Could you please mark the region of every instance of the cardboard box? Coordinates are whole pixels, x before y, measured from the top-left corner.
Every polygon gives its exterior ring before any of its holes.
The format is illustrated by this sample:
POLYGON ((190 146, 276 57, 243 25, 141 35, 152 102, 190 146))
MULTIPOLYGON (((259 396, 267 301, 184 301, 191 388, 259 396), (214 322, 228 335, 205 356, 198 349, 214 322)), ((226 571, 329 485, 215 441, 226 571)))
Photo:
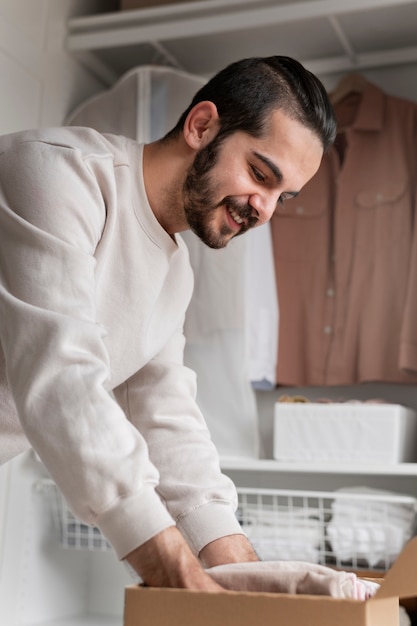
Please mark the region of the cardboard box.
POLYGON ((417 458, 417 417, 414 411, 398 404, 378 403, 352 403, 348 402, 336 403, 306 403, 276 402, 274 410, 274 438, 273 455, 275 459, 284 462, 301 462, 322 463, 327 461, 336 463, 393 464, 404 462, 415 462, 417 458))
POLYGON ((380 589, 374 597, 366 601, 337 599, 326 596, 314 596, 228 591, 220 593, 210 593, 173 589, 151 588, 132 586, 126 588, 124 626, 254 626, 258 624, 264 626, 343 626, 399 626, 399 599, 415 602, 417 598, 417 537, 410 540, 382 581, 380 589))

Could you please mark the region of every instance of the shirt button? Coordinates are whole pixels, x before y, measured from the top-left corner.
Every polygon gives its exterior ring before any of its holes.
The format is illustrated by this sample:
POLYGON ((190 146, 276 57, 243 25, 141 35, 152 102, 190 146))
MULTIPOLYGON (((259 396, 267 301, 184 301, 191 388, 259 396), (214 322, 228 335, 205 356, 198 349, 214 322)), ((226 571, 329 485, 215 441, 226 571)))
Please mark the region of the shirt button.
POLYGON ((326 295, 329 297, 334 297, 335 293, 335 290, 332 288, 328 288, 326 291, 326 295))
POLYGON ((300 215, 304 214, 304 210, 305 211, 303 206, 297 206, 296 209, 296 213, 300 215))
POLYGON ((330 335, 333 331, 333 330, 332 326, 325 326, 323 330, 324 334, 330 335))

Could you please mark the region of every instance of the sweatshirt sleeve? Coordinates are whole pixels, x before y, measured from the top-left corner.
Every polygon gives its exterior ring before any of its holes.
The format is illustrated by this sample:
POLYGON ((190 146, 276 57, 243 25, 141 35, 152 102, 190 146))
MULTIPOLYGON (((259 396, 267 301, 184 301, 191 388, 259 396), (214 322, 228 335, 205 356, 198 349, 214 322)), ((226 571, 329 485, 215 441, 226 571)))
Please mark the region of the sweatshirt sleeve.
MULTIPOLYGON (((104 342, 105 330, 96 320, 95 300, 95 264, 94 253, 103 231, 106 215, 105 202, 95 176, 75 149, 32 141, 12 148, 0 155, 0 338, 5 357, 8 379, 23 430, 75 514, 87 523, 99 526, 120 558, 174 522, 155 490, 159 480, 158 472, 150 460, 145 439, 126 417, 109 390, 109 358, 104 342)), ((111 162, 106 180, 111 180, 111 162)))
POLYGON ((156 357, 124 384, 114 391, 118 400, 132 421, 147 441, 151 460, 159 470, 160 480, 157 490, 193 551, 198 554, 205 545, 221 537, 234 534, 243 534, 235 514, 237 503, 236 489, 231 480, 221 472, 218 455, 203 417, 196 403, 196 374, 183 364, 184 336, 180 330, 156 357))

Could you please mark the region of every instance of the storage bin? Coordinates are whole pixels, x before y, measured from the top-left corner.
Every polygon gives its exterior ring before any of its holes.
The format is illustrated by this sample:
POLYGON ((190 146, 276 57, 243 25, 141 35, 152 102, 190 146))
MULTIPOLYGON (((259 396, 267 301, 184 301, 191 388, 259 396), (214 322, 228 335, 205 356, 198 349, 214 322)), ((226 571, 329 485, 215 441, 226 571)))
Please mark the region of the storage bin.
POLYGON ((360 403, 318 403, 276 402, 274 409, 274 432, 273 455, 276 460, 284 462, 310 462, 314 463, 331 462, 337 463, 394 464, 401 462, 415 462, 417 458, 417 421, 415 412, 398 404, 360 403))

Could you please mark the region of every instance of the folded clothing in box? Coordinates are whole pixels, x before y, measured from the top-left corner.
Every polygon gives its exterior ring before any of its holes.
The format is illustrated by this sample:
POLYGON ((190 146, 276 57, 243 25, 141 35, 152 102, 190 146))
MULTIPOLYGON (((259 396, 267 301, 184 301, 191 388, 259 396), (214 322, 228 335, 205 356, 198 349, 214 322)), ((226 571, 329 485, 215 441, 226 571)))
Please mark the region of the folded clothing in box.
POLYGON ((289 562, 277 561, 257 561, 259 562, 229 563, 213 567, 206 570, 209 575, 225 589, 239 591, 320 595, 326 595, 336 598, 348 598, 364 600, 373 596, 379 590, 378 582, 358 578, 354 572, 336 571, 331 568, 318 564, 293 561, 289 562))
POLYGON ((357 402, 324 403, 318 402, 276 402, 274 412, 274 459, 285 462, 318 462, 329 461, 339 463, 358 463, 370 464, 374 463, 393 464, 401 462, 415 462, 417 458, 417 419, 415 411, 397 404, 357 402))

